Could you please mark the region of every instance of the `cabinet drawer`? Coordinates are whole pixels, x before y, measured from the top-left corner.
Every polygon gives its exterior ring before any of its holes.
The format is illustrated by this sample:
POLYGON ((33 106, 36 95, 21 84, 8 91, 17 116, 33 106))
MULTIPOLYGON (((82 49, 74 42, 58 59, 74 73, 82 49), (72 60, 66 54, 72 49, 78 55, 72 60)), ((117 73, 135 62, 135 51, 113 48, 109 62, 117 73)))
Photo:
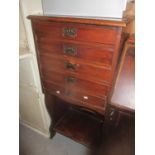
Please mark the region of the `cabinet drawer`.
POLYGON ((79 77, 71 76, 70 74, 66 73, 49 72, 47 73, 46 71, 42 71, 42 79, 45 80, 49 81, 49 82, 57 84, 62 86, 66 88, 72 89, 76 91, 79 91, 87 93, 104 98, 106 95, 107 97, 108 90, 109 92, 109 87, 105 85, 103 85, 86 80, 80 79, 79 77))
POLYGON ((41 38, 38 41, 38 46, 39 52, 40 54, 44 54, 55 55, 56 57, 65 56, 69 56, 86 60, 90 61, 92 63, 101 63, 106 64, 110 66, 112 65, 112 59, 114 48, 115 47, 110 45, 92 44, 85 44, 73 43, 52 41, 47 39, 41 38))
POLYGON ((33 21, 33 28, 35 32, 36 35, 37 33, 37 37, 41 36, 49 39, 58 40, 58 39, 63 40, 61 39, 68 40, 72 40, 84 42, 92 42, 108 44, 115 44, 116 40, 117 40, 118 28, 118 27, 97 26, 86 24, 65 23, 51 22, 40 21, 42 22, 37 21, 33 21))
POLYGON ((86 79, 92 79, 96 81, 103 82, 108 84, 111 83, 112 77, 112 73, 110 69, 107 69, 101 66, 102 67, 98 67, 96 66, 91 64, 85 63, 82 61, 65 58, 61 59, 51 57, 53 56, 45 55, 41 55, 39 59, 40 59, 40 64, 41 70, 51 71, 64 72, 73 74, 77 76, 82 77, 86 79))
POLYGON ((86 93, 82 93, 79 91, 75 91, 72 89, 60 86, 60 85, 55 84, 45 81, 43 81, 43 85, 44 89, 50 93, 59 97, 63 99, 68 100, 73 103, 77 105, 78 105, 90 108, 94 110, 95 108, 99 110, 100 111, 104 111, 105 109, 106 99, 104 99, 94 96, 90 95, 86 93))

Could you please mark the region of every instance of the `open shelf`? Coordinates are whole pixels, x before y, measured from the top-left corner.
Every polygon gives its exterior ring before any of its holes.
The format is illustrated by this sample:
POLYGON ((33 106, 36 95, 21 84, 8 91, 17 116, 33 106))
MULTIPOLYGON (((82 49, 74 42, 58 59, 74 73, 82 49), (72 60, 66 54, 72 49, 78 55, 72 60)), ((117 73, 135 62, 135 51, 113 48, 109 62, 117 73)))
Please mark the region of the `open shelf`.
POLYGON ((91 147, 97 146, 100 142, 102 136, 101 134, 102 124, 101 120, 96 118, 93 116, 88 114, 81 111, 75 110, 77 109, 70 108, 59 120, 55 125, 53 129, 57 132, 70 138, 86 146, 91 147))

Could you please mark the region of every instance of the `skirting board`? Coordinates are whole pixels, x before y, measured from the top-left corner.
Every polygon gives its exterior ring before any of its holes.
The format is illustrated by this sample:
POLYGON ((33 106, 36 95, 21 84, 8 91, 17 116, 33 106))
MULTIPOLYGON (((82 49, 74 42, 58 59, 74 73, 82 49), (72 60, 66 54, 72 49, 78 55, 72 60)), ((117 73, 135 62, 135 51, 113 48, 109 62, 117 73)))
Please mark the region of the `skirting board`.
POLYGON ((44 136, 44 137, 49 138, 50 138, 50 133, 45 133, 35 128, 24 122, 20 120, 20 124, 25 126, 37 133, 44 136))

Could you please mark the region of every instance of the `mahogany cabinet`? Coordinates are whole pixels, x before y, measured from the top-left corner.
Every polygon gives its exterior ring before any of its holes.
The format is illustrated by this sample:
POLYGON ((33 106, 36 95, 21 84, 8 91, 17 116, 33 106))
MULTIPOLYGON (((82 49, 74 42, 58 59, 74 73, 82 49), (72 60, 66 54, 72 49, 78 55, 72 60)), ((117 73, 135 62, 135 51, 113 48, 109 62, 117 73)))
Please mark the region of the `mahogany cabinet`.
POLYGON ((71 18, 67 17, 65 18, 59 17, 37 16, 30 16, 27 18, 31 19, 32 26, 40 74, 43 92, 45 95, 45 103, 52 120, 50 129, 51 137, 53 136, 55 131, 73 139, 87 146, 94 146, 99 144, 101 138, 103 125, 105 117, 105 112, 107 105, 107 99, 112 89, 115 80, 118 61, 122 47, 126 37, 123 33, 123 27, 125 27, 125 22, 117 20, 116 21, 108 20, 71 18))

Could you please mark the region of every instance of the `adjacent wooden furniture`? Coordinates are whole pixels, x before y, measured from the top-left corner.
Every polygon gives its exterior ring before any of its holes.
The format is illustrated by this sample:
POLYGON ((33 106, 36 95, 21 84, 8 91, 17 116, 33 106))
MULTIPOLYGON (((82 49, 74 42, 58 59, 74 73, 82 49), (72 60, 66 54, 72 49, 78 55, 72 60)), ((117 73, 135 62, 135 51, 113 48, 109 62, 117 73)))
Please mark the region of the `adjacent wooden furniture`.
POLYGON ((30 16, 27 18, 31 19, 39 67, 41 80, 47 108, 51 117, 52 122, 50 129, 52 137, 54 130, 81 143, 88 146, 94 146, 99 144, 102 132, 102 126, 104 121, 105 111, 107 104, 107 99, 112 89, 115 79, 118 61, 125 38, 122 31, 125 24, 125 22, 117 20, 117 21, 93 19, 68 18, 40 16, 30 16))
POLYGON ((135 106, 134 108, 135 102, 135 96, 134 98, 135 90, 135 44, 134 37, 132 34, 126 43, 122 54, 117 77, 115 86, 112 94, 110 98, 109 99, 109 103, 106 110, 104 126, 103 127, 103 137, 102 146, 101 146, 99 155, 134 155, 135 153, 135 106))

